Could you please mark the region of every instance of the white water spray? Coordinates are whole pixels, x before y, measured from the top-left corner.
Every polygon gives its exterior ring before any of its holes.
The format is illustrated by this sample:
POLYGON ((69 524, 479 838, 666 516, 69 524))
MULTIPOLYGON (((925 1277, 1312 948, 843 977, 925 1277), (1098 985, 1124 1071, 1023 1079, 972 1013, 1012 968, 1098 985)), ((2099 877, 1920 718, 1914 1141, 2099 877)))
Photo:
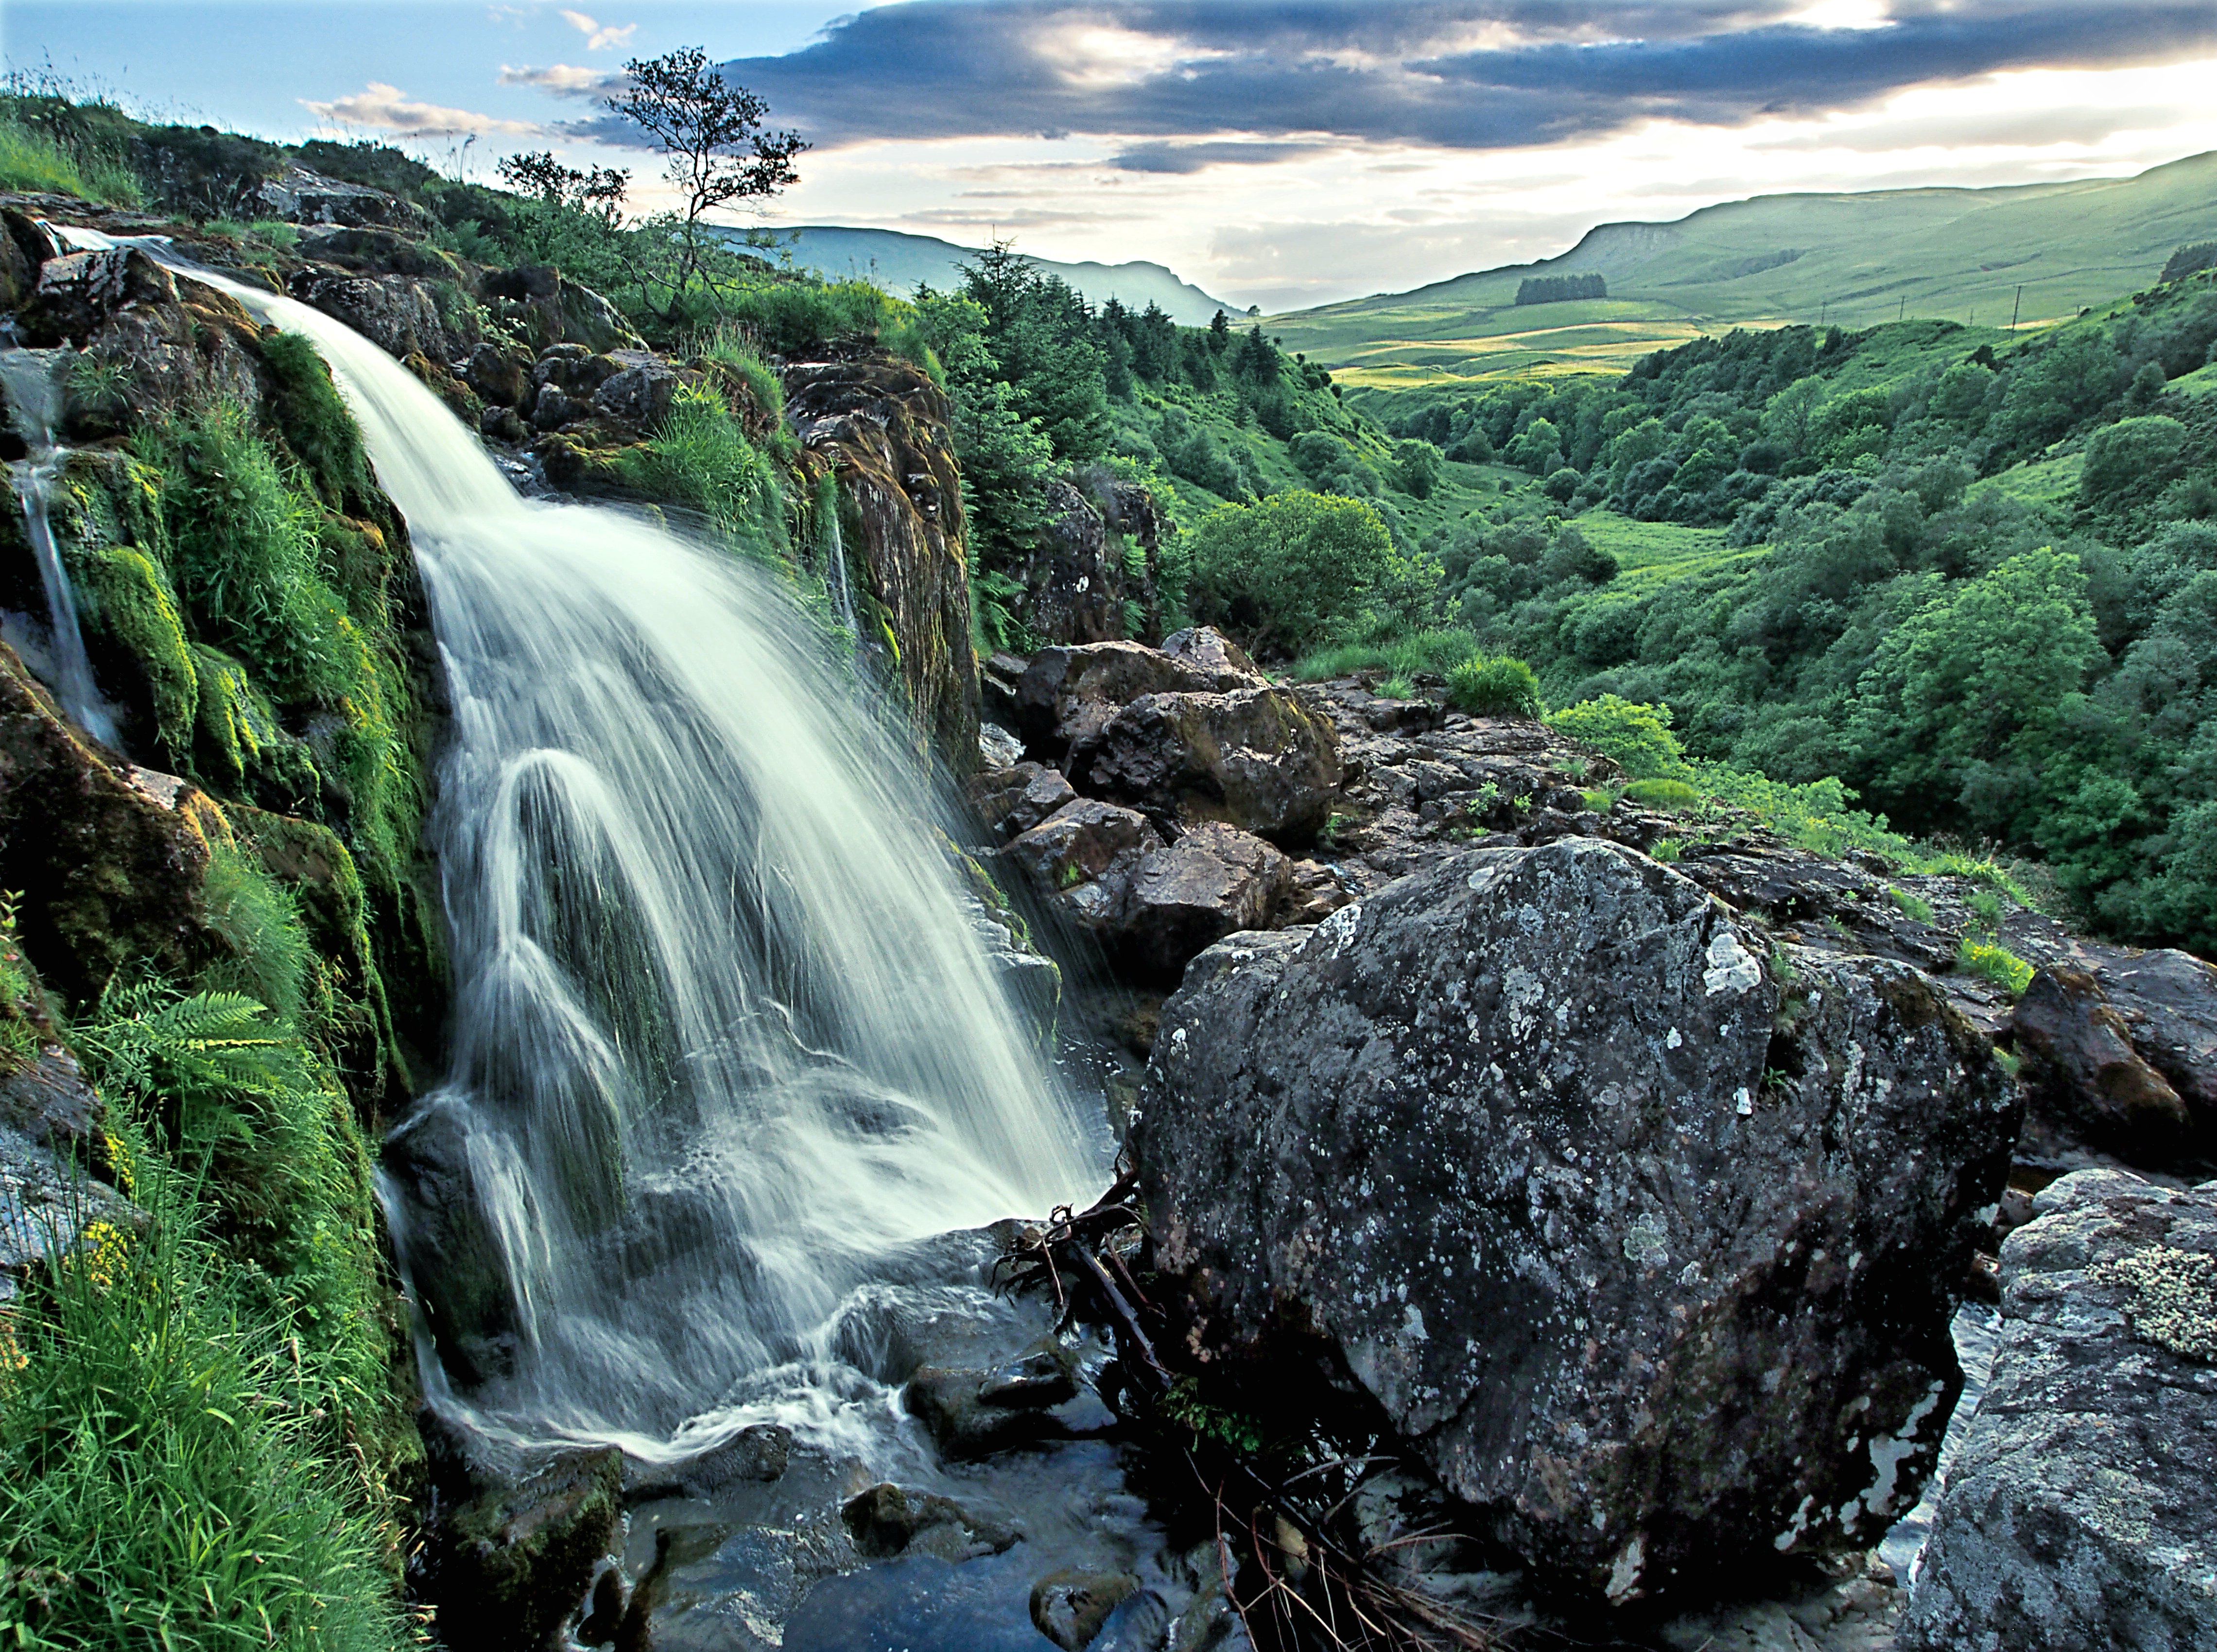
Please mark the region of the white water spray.
POLYGON ((433 830, 442 863, 457 993, 450 1076, 403 1127, 460 1142, 466 1170, 443 1197, 472 1196, 485 1255, 430 1254, 424 1234, 471 1228, 402 1196, 392 1203, 397 1242, 415 1279, 466 1270, 496 1279, 513 1357, 457 1404, 506 1432, 614 1440, 645 1456, 689 1438, 750 1373, 818 1356, 838 1303, 905 1243, 1084 1196, 1104 1179, 1069 1098, 1035 1049, 969 923, 915 768, 819 659, 804 616, 768 575, 614 510, 523 500, 470 433, 409 373, 346 326, 293 301, 218 281, 262 319, 312 338, 358 418, 380 481, 407 517, 454 696, 433 830))

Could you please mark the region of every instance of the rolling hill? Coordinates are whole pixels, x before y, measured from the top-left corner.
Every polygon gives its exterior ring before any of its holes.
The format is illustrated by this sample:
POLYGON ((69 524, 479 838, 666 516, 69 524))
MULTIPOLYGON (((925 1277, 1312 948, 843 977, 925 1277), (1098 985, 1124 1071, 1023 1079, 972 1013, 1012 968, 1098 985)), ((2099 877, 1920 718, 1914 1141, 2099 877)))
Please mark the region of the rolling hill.
POLYGON ((1641 355, 1705 333, 1794 321, 1865 327, 1905 315, 2005 325, 2022 291, 2020 325, 2049 322, 2152 282, 2175 246, 2217 236, 2217 152, 2181 159, 2127 178, 2001 187, 1760 196, 1702 209, 1675 222, 1603 224, 1557 258, 1462 275, 1410 292, 1382 294, 1272 318, 1265 325, 1289 350, 1304 351, 1350 386, 1394 388, 1537 373, 1622 368, 1641 355), (1588 272, 1606 276, 1609 297, 1518 306, 1513 300, 1525 277, 1588 272))
MULTIPOLYGON (((891 291, 907 293, 923 282, 942 290, 960 283, 957 266, 976 257, 978 250, 927 236, 880 229, 807 225, 776 232, 781 240, 790 240, 794 264, 835 277, 855 275, 867 278, 891 291)), ((1097 306, 1112 296, 1135 311, 1153 301, 1182 325, 1206 325, 1219 309, 1238 317, 1240 308, 1213 297, 1158 263, 1139 261, 1111 265, 1094 262, 1066 263, 1030 257, 1033 265, 1059 277, 1097 306)))

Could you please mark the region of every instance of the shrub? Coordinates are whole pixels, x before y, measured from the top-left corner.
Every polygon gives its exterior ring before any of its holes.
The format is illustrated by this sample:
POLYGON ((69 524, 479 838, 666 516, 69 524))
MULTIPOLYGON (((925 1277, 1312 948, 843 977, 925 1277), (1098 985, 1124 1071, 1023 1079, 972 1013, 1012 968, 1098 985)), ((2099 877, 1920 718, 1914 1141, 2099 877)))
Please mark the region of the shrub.
POLYGON ((1672 714, 1667 706, 1632 702, 1609 692, 1547 715, 1547 722, 1559 732, 1601 752, 1634 779, 1691 779, 1693 771, 1671 727, 1672 714))
POLYGON ((1538 717, 1543 713, 1536 678, 1526 662, 1508 657, 1472 657, 1448 672, 1448 700, 1458 708, 1473 715, 1538 717))
POLYGON ((2165 479, 2177 463, 2185 444, 2186 427, 2176 420, 2161 415, 2124 419, 2097 430, 2088 442, 2081 481, 2088 497, 2100 497, 2143 487, 2165 479))
POLYGON ((1965 939, 1959 947, 1957 967, 1978 975, 1999 987, 2014 998, 2021 995, 2029 985, 2035 973, 2033 966, 2001 946, 1965 939))
POLYGON ((804 353, 837 341, 874 342, 924 367, 932 364, 914 306, 863 281, 854 280, 835 282, 781 282, 750 288, 735 295, 729 306, 729 319, 753 331, 767 350, 786 356, 804 353))
POLYGON ((1695 787, 1682 781, 1666 778, 1651 778, 1633 781, 1624 788, 1622 795, 1626 799, 1646 807, 1681 811, 1696 807, 1701 801, 1701 795, 1695 787))
POLYGON ((1933 921, 1934 910, 1929 902, 1911 893, 1894 887, 1889 887, 1889 898, 1901 913, 1913 922, 1929 925, 1933 921))
POLYGON ((1192 600, 1195 617, 1236 630, 1259 653, 1284 655, 1310 649, 1374 607, 1405 596, 1405 588, 1422 582, 1422 570, 1399 554, 1378 511, 1362 501, 1289 490, 1248 505, 1227 504, 1210 513, 1192 530, 1192 600))

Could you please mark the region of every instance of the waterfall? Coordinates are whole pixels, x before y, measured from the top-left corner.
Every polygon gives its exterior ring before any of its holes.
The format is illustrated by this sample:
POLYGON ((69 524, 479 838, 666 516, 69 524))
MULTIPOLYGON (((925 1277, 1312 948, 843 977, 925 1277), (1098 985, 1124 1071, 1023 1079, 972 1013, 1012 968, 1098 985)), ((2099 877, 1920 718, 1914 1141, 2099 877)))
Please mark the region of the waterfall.
POLYGON ((4 385, 14 429, 26 443, 27 455, 10 464, 11 480, 38 567, 47 606, 51 656, 50 684, 64 712, 83 730, 111 746, 119 745, 115 715, 99 694, 78 620, 74 591, 53 538, 49 513, 51 489, 60 462, 53 441, 60 407, 53 378, 54 352, 0 349, 0 385, 4 385))
POLYGON ((481 1330, 508 1350, 464 1393, 426 1359, 434 1398, 517 1435, 611 1440, 650 1457, 692 1439, 746 1377, 781 1363, 820 1358, 838 1304, 920 1238, 1086 1196, 1106 1179, 1071 1097, 1034 1046, 971 925, 922 775, 821 657, 803 611, 760 571, 616 510, 521 498, 471 433, 404 368, 349 328, 296 302, 216 280, 262 319, 313 339, 359 419, 379 479, 407 519, 454 706, 431 830, 441 860, 456 987, 449 1073, 398 1129, 460 1143, 461 1172, 437 1184, 459 1212, 420 1191, 387 1190, 397 1244, 411 1279, 498 1307, 481 1330), (460 1233, 485 1254, 453 1254, 460 1233))

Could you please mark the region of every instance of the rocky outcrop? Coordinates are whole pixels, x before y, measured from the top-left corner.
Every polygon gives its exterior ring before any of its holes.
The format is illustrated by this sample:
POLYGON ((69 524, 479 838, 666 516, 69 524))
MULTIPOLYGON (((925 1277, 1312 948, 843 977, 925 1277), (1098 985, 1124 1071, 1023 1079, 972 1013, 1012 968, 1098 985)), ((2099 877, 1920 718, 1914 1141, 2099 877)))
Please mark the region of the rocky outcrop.
POLYGON ((788 419, 805 446, 827 463, 840 487, 841 537, 860 608, 867 609, 861 643, 906 690, 915 726, 960 773, 974 767, 978 748, 979 690, 973 645, 966 529, 946 397, 918 368, 889 356, 876 354, 849 361, 792 363, 784 373, 788 419))
POLYGON ((1163 693, 1220 693, 1261 688, 1266 681, 1240 651, 1218 636, 1215 645, 1195 643, 1189 632, 1169 640, 1182 643, 1182 652, 1123 641, 1043 649, 1030 661, 1016 685, 1013 708, 1017 731, 1029 742, 1077 771, 1105 727, 1127 706, 1145 696, 1163 693))
POLYGON ((2033 1086, 2035 1104, 2073 1125, 2089 1139, 2138 1164, 2157 1167, 2217 1160, 2217 968, 2172 949, 2134 955, 2103 948, 2081 968, 2060 962, 2036 974, 2012 1014, 2010 1030, 2033 1086))
POLYGON ((261 216, 294 223, 398 229, 427 233, 431 226, 429 217, 418 207, 382 190, 328 177, 297 164, 289 164, 278 177, 262 183, 258 191, 261 216))
POLYGON ((2036 1219, 2011 1234, 2002 1250, 2003 1321, 1996 1368, 1949 1476, 1903 1618, 1902 1652, 2052 1652, 2099 1646, 2192 1649, 2217 1647, 2217 1182, 2185 1191, 2158 1187, 2120 1171, 2083 1171, 2055 1182, 2035 1200, 2036 1219))
POLYGON ((1930 983, 1906 966, 1771 946, 1673 870, 1616 845, 1572 838, 1537 849, 1479 851, 1408 879, 1305 931, 1233 937, 1201 956, 1165 1008, 1132 1140, 1159 1269, 1183 1285, 1193 1350, 1282 1388, 1298 1367, 1345 1374, 1498 1543, 1553 1587, 1608 1601, 1715 1587, 1718 1556, 1765 1558, 1862 1550, 1915 1500, 1961 1381, 1947 1331, 1982 1218, 2001 1189, 2019 1110, 1985 1044, 1930 983))
POLYGON ((1289 844, 1309 841, 1327 823, 1340 783, 1342 768, 1330 723, 1312 715, 1289 690, 1260 686, 1226 693, 1150 693, 1125 706, 1102 728, 1085 772, 1088 789, 1187 822, 1218 820, 1289 844))

